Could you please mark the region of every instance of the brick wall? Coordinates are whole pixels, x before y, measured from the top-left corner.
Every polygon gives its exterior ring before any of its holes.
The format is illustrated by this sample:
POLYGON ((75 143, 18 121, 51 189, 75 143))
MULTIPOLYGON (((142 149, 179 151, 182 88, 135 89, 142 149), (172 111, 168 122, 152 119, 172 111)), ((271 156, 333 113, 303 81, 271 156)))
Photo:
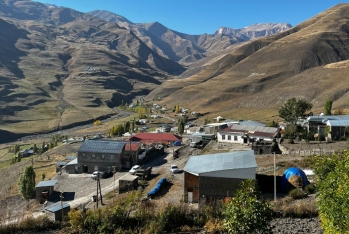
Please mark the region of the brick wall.
POLYGON ((199 177, 194 175, 187 172, 184 172, 184 202, 188 202, 188 192, 193 192, 193 202, 197 202, 198 200, 198 191, 199 181, 199 177))

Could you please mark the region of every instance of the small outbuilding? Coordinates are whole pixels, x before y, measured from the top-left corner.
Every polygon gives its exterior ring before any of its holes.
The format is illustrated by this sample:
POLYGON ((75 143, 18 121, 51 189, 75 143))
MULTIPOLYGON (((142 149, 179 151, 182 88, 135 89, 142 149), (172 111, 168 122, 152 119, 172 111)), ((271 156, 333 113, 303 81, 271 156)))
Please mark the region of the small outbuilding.
POLYGON ((65 203, 57 202, 45 207, 45 213, 48 218, 53 221, 62 221, 62 215, 65 216, 67 215, 70 210, 70 205, 69 203, 65 203))
POLYGON ((135 190, 137 189, 138 185, 138 177, 130 174, 128 174, 123 177, 119 179, 119 193, 135 190))
POLYGON ((35 188, 36 188, 36 200, 39 201, 41 202, 39 203, 43 203, 42 198, 46 199, 47 198, 54 192, 54 187, 58 180, 49 180, 45 181, 41 181, 37 184, 35 188))

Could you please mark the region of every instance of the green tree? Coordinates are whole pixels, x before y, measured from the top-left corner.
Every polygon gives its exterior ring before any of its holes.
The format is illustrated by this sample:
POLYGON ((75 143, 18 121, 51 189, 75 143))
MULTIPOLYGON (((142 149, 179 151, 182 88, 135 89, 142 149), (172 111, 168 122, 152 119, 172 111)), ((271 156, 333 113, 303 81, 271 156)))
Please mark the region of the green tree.
POLYGON ((35 143, 33 146, 33 153, 37 153, 38 151, 37 145, 35 143))
POLYGON ((33 197, 33 196, 35 193, 35 172, 32 166, 27 166, 24 170, 24 171, 21 175, 18 184, 19 188, 19 192, 22 197, 26 200, 28 200, 33 197))
POLYGON ((333 101, 329 98, 326 102, 324 106, 324 115, 331 115, 333 101))
POLYGON ((131 123, 131 132, 134 132, 135 126, 135 118, 131 123))
POLYGON ((20 146, 19 145, 15 145, 14 153, 16 154, 17 153, 20 151, 20 146))
POLYGON ((278 123, 277 122, 273 120, 273 121, 267 124, 268 127, 278 127, 278 123))
POLYGON ((297 100, 296 98, 290 98, 284 105, 280 107, 279 112, 279 116, 285 120, 287 122, 288 122, 293 125, 296 125, 297 121, 301 118, 303 118, 307 117, 312 114, 311 112, 307 113, 307 112, 311 110, 313 105, 310 103, 306 101, 301 99, 297 100))
POLYGON ((19 152, 17 155, 17 162, 21 162, 22 154, 19 152))
POLYGON ((228 231, 228 233, 239 234, 262 233, 271 233, 270 223, 272 219, 272 210, 269 203, 265 201, 260 200, 260 193, 258 189, 257 182, 249 179, 242 182, 234 197, 226 204, 224 211, 224 224, 228 231))
POLYGON ((41 180, 44 181, 46 177, 46 175, 47 174, 43 173, 41 175, 41 180))
POLYGON ((337 234, 344 233, 348 233, 349 227, 349 222, 347 216, 349 213, 349 195, 348 197, 349 185, 348 181, 349 179, 349 151, 345 150, 343 153, 327 156, 316 157, 315 168, 315 172, 317 184, 318 198, 317 206, 319 213, 319 217, 321 221, 321 225, 325 233, 337 234))
POLYGON ((178 132, 181 136, 184 132, 184 125, 185 127, 184 122, 181 118, 181 120, 179 120, 178 125, 178 132))

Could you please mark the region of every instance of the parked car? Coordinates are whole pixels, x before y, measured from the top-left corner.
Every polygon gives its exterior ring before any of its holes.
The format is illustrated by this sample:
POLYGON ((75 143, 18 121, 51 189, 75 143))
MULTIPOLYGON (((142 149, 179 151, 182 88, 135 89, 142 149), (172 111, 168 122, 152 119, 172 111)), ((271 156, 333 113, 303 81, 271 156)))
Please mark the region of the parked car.
POLYGON ((170 171, 173 173, 178 173, 179 171, 179 169, 177 165, 171 165, 170 167, 170 171))
POLYGON ((100 172, 100 177, 103 178, 108 178, 113 176, 113 172, 109 171, 102 171, 104 172, 100 172))
POLYGON ((96 178, 101 176, 101 172, 97 171, 96 171, 92 173, 91 178, 94 179, 98 179, 96 178))
POLYGON ((129 171, 129 173, 133 175, 134 174, 136 173, 137 169, 142 168, 138 165, 136 165, 132 167, 129 171))

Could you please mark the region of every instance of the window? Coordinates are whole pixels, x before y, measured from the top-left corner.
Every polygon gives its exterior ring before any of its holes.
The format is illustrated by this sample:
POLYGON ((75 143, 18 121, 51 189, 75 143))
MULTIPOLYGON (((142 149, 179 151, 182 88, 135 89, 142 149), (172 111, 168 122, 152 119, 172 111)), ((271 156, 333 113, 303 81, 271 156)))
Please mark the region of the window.
POLYGON ((225 140, 225 135, 222 135, 222 140, 225 140))
POLYGON ((228 136, 228 140, 230 141, 231 140, 231 136, 229 134, 228 136))
POLYGON ((234 141, 237 141, 238 140, 236 135, 235 137, 234 135, 234 141))
POLYGON ((83 156, 81 157, 86 158, 86 155, 84 154, 81 155, 83 156))
POLYGON ((105 155, 101 155, 101 159, 105 159, 105 155))
POLYGON ((115 156, 113 155, 111 155, 111 160, 115 160, 115 156))
POLYGON ((91 155, 92 158, 96 158, 96 155, 94 154, 91 155))

